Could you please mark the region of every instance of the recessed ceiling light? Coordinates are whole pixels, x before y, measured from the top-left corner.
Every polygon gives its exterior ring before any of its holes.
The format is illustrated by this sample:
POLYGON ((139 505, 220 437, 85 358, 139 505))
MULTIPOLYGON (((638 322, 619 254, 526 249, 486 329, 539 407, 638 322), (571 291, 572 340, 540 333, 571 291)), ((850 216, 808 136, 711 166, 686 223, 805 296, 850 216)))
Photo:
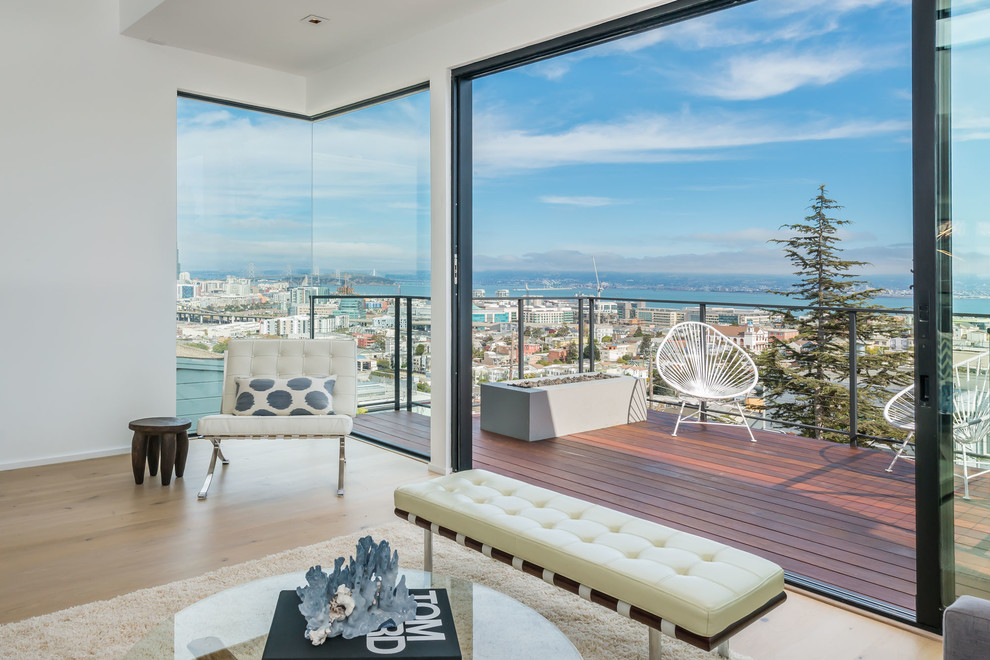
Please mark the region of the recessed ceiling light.
POLYGON ((309 15, 300 20, 313 25, 319 25, 328 20, 328 19, 315 15, 309 15))

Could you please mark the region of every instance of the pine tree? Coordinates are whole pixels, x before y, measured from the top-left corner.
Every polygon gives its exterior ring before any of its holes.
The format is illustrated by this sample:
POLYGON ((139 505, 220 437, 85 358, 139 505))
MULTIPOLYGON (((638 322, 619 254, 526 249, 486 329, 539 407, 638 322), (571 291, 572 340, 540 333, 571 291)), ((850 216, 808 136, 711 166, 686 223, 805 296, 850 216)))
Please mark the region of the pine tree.
MULTIPOLYGON (((848 382, 849 366, 849 312, 820 308, 877 308, 871 301, 881 292, 851 273, 852 269, 868 266, 868 262, 843 259, 839 228, 851 222, 829 216, 842 207, 829 197, 826 188, 822 184, 803 223, 786 224, 781 227, 794 233, 790 238, 771 240, 782 246, 799 279, 791 290, 768 292, 787 295, 811 307, 810 311, 797 312, 783 311, 785 325, 798 328, 798 337, 791 343, 776 342, 757 359, 768 418, 809 425, 817 428, 795 430, 802 435, 842 442, 848 441, 848 435, 825 432, 820 429, 848 430, 850 419, 848 382)), ((882 420, 882 407, 897 388, 910 383, 913 360, 910 352, 881 351, 857 352, 857 424, 859 434, 893 437, 899 434, 882 420)), ((871 338, 899 336, 906 330, 893 316, 870 313, 857 313, 857 343, 871 338)))

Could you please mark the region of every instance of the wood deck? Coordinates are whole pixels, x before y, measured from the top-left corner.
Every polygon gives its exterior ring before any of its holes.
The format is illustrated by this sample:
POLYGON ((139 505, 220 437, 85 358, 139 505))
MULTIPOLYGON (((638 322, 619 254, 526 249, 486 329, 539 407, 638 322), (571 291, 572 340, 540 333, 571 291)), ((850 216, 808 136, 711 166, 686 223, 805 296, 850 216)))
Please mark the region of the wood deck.
POLYGON ((379 412, 359 415, 354 418, 354 432, 389 444, 427 456, 430 454, 430 417, 414 412, 400 410, 379 412))
MULTIPOLYGON (((755 431, 758 443, 752 443, 741 429, 691 426, 672 438, 673 416, 650 411, 648 421, 531 443, 479 430, 479 417, 474 424, 474 465, 543 486, 729 544, 774 560, 793 574, 812 579, 913 612, 915 605, 915 544, 914 463, 898 460, 893 473, 884 472, 892 454, 773 432, 755 431)), ((972 500, 955 499, 960 583, 990 573, 990 476, 971 482, 972 500)), ((371 436, 377 433, 428 453, 429 418, 402 411, 359 416, 355 425, 371 436)))

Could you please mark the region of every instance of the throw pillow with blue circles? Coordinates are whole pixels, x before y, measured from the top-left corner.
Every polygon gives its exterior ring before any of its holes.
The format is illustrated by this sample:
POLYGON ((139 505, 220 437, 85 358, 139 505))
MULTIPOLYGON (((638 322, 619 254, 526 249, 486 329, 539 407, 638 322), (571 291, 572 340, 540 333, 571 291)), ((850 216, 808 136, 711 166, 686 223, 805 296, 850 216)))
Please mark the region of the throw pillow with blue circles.
POLYGON ((336 376, 319 377, 307 376, 296 376, 285 378, 262 376, 234 378, 236 383, 234 414, 256 416, 286 416, 334 414, 332 397, 336 376))

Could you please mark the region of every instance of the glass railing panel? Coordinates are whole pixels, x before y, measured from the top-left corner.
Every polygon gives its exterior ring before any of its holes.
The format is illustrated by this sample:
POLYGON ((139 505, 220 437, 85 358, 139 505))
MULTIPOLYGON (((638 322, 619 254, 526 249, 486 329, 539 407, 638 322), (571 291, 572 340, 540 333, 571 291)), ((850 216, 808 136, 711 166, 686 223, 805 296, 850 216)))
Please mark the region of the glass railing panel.
POLYGON ((317 297, 314 303, 313 337, 348 337, 355 341, 357 348, 358 405, 360 414, 385 409, 394 409, 396 404, 395 389, 395 300, 391 298, 371 298, 358 296, 330 297, 317 297))
POLYGON ((423 416, 429 416, 431 391, 430 370, 430 302, 428 298, 401 296, 378 297, 349 294, 329 294, 313 296, 312 321, 314 336, 337 336, 354 338, 357 346, 358 402, 358 418, 355 422, 355 433, 375 441, 425 456, 429 455, 429 425, 412 420, 389 417, 400 412, 423 416))
POLYGON ((203 416, 220 413, 223 378, 223 354, 216 354, 216 357, 203 357, 195 358, 178 356, 176 360, 176 413, 178 417, 185 417, 193 422, 190 433, 195 433, 197 421, 203 416))
POLYGON ((406 398, 407 409, 419 414, 429 415, 432 390, 431 372, 432 368, 431 333, 432 329, 431 313, 431 301, 427 299, 406 298, 404 302, 404 317, 408 326, 409 349, 411 360, 411 388, 407 387, 409 394, 406 398))

